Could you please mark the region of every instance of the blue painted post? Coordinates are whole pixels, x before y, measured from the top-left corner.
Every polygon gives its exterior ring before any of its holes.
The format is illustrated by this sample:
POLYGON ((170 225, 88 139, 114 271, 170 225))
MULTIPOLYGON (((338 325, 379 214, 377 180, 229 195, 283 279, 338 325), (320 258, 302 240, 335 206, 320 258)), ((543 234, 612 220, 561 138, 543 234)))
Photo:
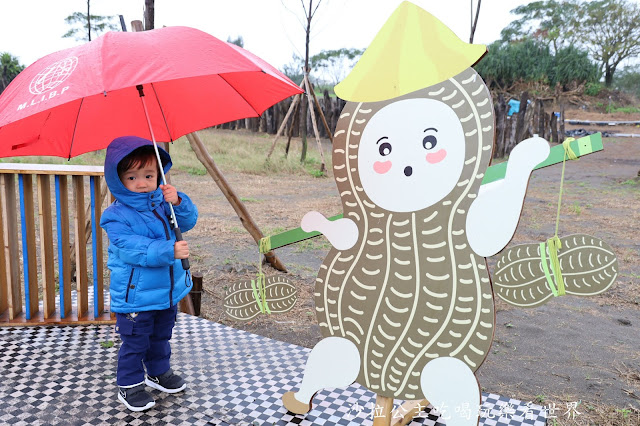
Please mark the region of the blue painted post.
POLYGON ((60 308, 60 317, 65 319, 64 278, 64 262, 65 262, 62 243, 63 242, 62 231, 62 219, 61 204, 60 181, 60 176, 55 174, 56 209, 57 233, 58 239, 58 264, 60 308))
POLYGON ((93 274, 93 285, 94 293, 93 291, 94 318, 98 318, 99 314, 99 301, 98 292, 99 288, 98 281, 98 274, 103 272, 98 270, 98 266, 97 257, 103 253, 98 254, 97 247, 97 239, 98 231, 96 221, 96 209, 95 176, 90 176, 91 211, 92 237, 92 252, 93 274))
POLYGON ((18 174, 19 182, 20 206, 21 219, 23 266, 24 283, 25 293, 25 315, 27 320, 31 319, 30 299, 29 276, 29 257, 27 239, 27 233, 25 217, 25 206, 24 179, 23 174, 18 174))

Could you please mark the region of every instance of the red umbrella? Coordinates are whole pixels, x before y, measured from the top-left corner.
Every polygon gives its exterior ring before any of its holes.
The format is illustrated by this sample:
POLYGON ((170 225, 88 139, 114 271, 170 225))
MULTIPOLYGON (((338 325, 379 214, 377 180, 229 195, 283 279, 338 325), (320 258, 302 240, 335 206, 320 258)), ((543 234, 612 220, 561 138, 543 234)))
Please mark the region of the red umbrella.
POLYGON ((169 142, 195 130, 246 117, 255 117, 274 104, 301 91, 298 86, 266 62, 242 48, 220 40, 204 32, 189 27, 168 27, 144 32, 110 32, 84 45, 56 52, 39 59, 18 75, 0 96, 0 157, 35 155, 56 156, 69 158, 91 151, 105 148, 113 138, 124 135, 135 135, 151 139, 150 127, 158 142, 169 142), (150 126, 147 123, 138 88, 140 84, 146 96, 150 126))
MULTIPOLYGON (((84 45, 56 52, 39 59, 19 74, 0 96, 0 157, 36 155, 70 157, 105 148, 114 138, 125 135, 135 135, 162 142, 169 142, 196 130, 246 117, 256 117, 272 105, 292 95, 303 92, 298 86, 266 62, 242 48, 220 40, 204 32, 189 27, 169 27, 145 32, 110 32, 84 45)), ((160 166, 163 183, 167 180, 160 166)), ((177 223, 171 207, 173 223, 177 223)), ((175 227, 177 238, 180 230, 175 227)))

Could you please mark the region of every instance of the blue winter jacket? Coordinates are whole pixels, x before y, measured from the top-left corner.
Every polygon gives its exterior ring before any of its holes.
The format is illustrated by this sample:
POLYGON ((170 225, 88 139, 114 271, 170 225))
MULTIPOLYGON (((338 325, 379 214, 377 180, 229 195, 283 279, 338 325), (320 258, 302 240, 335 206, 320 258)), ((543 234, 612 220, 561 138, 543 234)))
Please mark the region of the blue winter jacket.
MULTIPOLYGON (((110 242, 108 250, 108 267, 110 271, 110 288, 111 308, 113 312, 126 313, 165 309, 178 303, 189 292, 191 284, 190 278, 182 267, 181 260, 174 258, 175 235, 170 223, 170 210, 160 188, 150 193, 136 193, 127 189, 121 181, 117 172, 117 165, 123 158, 135 149, 144 145, 151 145, 152 141, 132 136, 116 138, 107 148, 104 170, 105 178, 109 189, 116 199, 103 213, 100 225, 107 233, 110 242)), ((198 214, 196 206, 183 192, 177 192, 182 201, 174 209, 180 230, 186 232, 195 226, 198 214)), ((172 164, 168 153, 159 148, 165 174, 169 171, 172 164)))

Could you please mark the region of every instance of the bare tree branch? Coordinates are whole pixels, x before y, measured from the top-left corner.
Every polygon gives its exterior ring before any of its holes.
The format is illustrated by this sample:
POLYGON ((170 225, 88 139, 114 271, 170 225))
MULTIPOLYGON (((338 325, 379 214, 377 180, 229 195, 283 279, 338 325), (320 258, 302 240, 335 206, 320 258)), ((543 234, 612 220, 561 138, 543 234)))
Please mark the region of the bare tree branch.
MULTIPOLYGON (((474 36, 476 29, 478 21, 479 13, 481 4, 481 0, 478 0, 476 12, 474 21, 471 28, 470 39, 469 43, 473 43, 474 36)), ((473 5, 471 5, 472 9, 472 20, 473 18, 473 5)))

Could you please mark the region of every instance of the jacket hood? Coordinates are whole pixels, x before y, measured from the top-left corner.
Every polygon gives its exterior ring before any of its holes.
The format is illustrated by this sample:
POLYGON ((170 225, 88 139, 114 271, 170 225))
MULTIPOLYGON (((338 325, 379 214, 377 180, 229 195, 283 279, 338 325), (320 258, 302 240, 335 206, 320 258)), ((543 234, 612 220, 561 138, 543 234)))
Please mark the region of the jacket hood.
MULTIPOLYGON (((148 193, 138 193, 128 190, 121 181, 118 175, 117 168, 120 161, 137 148, 148 145, 152 146, 153 142, 143 138, 135 136, 125 136, 114 139, 107 148, 104 169, 105 180, 110 191, 118 201, 139 211, 152 210, 160 206, 164 199, 160 188, 148 193)), ((170 155, 159 146, 158 149, 163 165, 164 174, 168 173, 172 165, 170 155)))

